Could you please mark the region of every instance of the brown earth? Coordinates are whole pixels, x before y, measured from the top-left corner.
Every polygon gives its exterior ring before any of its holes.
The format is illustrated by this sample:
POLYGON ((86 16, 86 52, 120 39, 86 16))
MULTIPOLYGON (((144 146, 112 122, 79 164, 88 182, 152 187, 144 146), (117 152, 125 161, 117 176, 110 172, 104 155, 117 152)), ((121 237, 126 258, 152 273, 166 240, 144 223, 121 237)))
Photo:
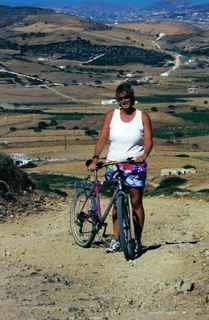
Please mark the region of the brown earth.
POLYGON ((153 35, 161 32, 165 33, 169 35, 185 33, 192 33, 198 30, 197 28, 188 24, 172 22, 160 22, 156 23, 155 22, 151 23, 126 23, 117 25, 121 28, 134 30, 143 32, 144 33, 152 34, 153 35))
POLYGON ((121 252, 114 254, 106 254, 104 245, 99 246, 88 249, 83 249, 75 245, 71 236, 68 232, 69 204, 59 199, 49 198, 45 205, 44 210, 32 215, 27 215, 26 211, 16 217, 12 217, 5 223, 0 224, 1 239, 0 282, 0 319, 9 320, 23 320, 114 319, 185 320, 189 319, 208 320, 209 308, 209 282, 208 278, 209 256, 209 226, 208 203, 204 200, 181 198, 168 198, 163 196, 156 198, 145 198, 146 216, 147 216, 143 239, 148 248, 147 252, 133 261, 127 262, 121 252))

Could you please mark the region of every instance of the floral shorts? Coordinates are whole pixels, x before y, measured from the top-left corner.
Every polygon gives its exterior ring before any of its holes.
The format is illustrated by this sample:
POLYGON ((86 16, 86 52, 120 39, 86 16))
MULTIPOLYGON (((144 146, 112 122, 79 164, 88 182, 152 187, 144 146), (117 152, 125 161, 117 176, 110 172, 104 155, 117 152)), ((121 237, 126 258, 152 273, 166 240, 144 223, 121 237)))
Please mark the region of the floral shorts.
MULTIPOLYGON (((120 164, 119 165, 120 170, 122 170, 125 181, 126 186, 131 187, 139 187, 144 188, 146 179, 147 171, 147 165, 146 161, 141 162, 143 163, 130 164, 125 162, 120 164)), ((107 181, 110 182, 114 180, 114 176, 116 172, 116 167, 115 165, 111 165, 106 168, 106 170, 105 177, 107 181)))

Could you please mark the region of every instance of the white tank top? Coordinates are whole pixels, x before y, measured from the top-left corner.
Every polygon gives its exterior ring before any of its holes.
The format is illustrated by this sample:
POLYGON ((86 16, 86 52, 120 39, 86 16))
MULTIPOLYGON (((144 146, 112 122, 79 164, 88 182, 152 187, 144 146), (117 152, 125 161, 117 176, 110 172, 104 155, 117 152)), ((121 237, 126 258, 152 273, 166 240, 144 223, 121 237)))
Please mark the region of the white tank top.
POLYGON ((130 157, 134 157, 143 155, 144 151, 144 129, 142 119, 142 112, 137 109, 134 118, 129 122, 125 122, 121 120, 120 111, 119 109, 115 109, 113 113, 112 119, 110 123, 109 130, 109 136, 110 144, 107 156, 107 161, 124 161, 130 157))

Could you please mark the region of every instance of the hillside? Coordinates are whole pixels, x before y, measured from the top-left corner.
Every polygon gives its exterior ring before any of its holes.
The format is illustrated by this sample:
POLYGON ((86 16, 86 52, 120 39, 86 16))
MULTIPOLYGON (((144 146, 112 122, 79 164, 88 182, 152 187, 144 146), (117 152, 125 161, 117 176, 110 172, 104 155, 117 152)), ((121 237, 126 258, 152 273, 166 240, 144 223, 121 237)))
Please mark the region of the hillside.
POLYGON ((185 184, 180 187, 185 192, 200 191, 206 189, 204 179, 208 169, 206 158, 207 142, 202 138, 208 136, 208 73, 209 63, 206 55, 198 57, 194 50, 203 42, 207 43, 207 31, 202 32, 195 26, 184 23, 161 22, 157 23, 121 24, 108 26, 79 18, 54 12, 42 11, 37 14, 29 9, 28 14, 20 21, 5 28, 0 28, 0 50, 1 68, 0 91, 1 99, 0 110, 1 114, 0 125, 1 148, 8 154, 23 152, 32 159, 40 159, 36 168, 30 169, 34 173, 41 172, 45 175, 52 174, 49 179, 55 180, 57 175, 67 174, 79 176, 85 174, 84 161, 91 154, 105 112, 116 107, 114 99, 116 86, 121 82, 128 81, 134 86, 137 102, 136 107, 149 113, 152 120, 156 149, 150 159, 150 181, 157 184, 162 180, 161 169, 194 166, 198 172, 185 178, 185 184), (182 47, 188 44, 194 48, 189 51, 182 47), (183 159, 179 155, 183 154, 183 159))
POLYGON ((159 22, 136 23, 129 23, 117 24, 118 28, 128 29, 141 32, 142 33, 144 33, 148 35, 156 35, 160 33, 164 33, 167 35, 177 35, 186 34, 190 35, 192 34, 196 34, 200 29, 192 25, 184 23, 159 21, 159 22))
POLYGON ((1 48, 4 49, 20 50, 20 54, 36 56, 41 55, 54 56, 55 52, 58 58, 83 61, 91 59, 95 55, 105 54, 105 58, 98 59, 96 63, 100 65, 111 64, 121 65, 127 63, 129 55, 131 63, 139 63, 151 65, 163 65, 168 59, 171 60, 173 58, 167 54, 140 47, 131 40, 130 31, 124 29, 123 34, 123 39, 119 32, 116 36, 117 29, 90 20, 86 20, 54 12, 49 10, 28 8, 19 8, 1 7, 0 14, 1 21, 7 21, 7 24, 2 24, 0 32, 1 36, 1 48), (106 33, 106 41, 104 46, 104 39, 106 33), (11 40, 8 43, 8 34, 11 40), (11 15, 12 21, 8 20, 11 15))
POLYGON ((12 7, 4 6, 0 5, 0 27, 7 27, 16 24, 18 24, 23 20, 29 15, 47 15, 52 13, 53 11, 54 10, 37 8, 27 7, 12 7))

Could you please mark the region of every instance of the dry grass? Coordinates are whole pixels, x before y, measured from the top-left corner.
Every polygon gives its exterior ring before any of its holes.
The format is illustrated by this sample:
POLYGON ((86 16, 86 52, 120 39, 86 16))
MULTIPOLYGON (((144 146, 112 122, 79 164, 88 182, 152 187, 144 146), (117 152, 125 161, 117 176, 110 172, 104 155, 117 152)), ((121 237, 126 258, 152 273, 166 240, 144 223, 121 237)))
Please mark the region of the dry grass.
POLYGON ((126 24, 126 23, 117 25, 121 28, 132 30, 140 31, 142 33, 150 34, 155 35, 158 33, 165 33, 169 35, 172 35, 184 33, 193 33, 196 29, 193 27, 187 24, 178 23, 170 22, 160 22, 156 23, 130 23, 126 24))
POLYGON ((79 32, 83 30, 84 29, 80 26, 77 27, 73 26, 61 26, 57 24, 47 23, 47 24, 43 22, 37 22, 28 26, 15 28, 15 31, 24 32, 33 32, 37 33, 39 32, 52 33, 58 31, 60 32, 65 31, 70 31, 79 32))
MULTIPOLYGON (((123 66, 111 66, 116 71, 104 75, 92 73, 91 78, 88 73, 79 73, 55 72, 52 67, 61 65, 78 66, 80 62, 63 60, 49 59, 42 64, 31 58, 31 62, 14 60, 8 60, 5 64, 12 70, 30 75, 36 74, 41 78, 48 79, 52 81, 65 83, 67 86, 59 86, 48 89, 35 86, 26 88, 20 85, 0 85, 1 105, 19 103, 23 105, 27 103, 31 104, 36 103, 38 108, 46 111, 63 113, 67 112, 104 113, 115 106, 101 106, 101 99, 114 98, 117 85, 125 80, 126 75, 122 78, 117 78, 118 70, 124 70, 125 74, 131 72, 142 71, 142 75, 152 75, 157 83, 134 87, 136 96, 142 96, 187 94, 187 88, 193 84, 193 75, 207 75, 208 70, 188 70, 180 68, 166 78, 160 76, 161 72, 168 71, 168 67, 155 68, 138 64, 130 64, 123 66), (102 79, 101 87, 95 85, 96 79, 102 79), (80 85, 70 85, 72 80, 78 81, 80 85), (72 105, 71 100, 77 101, 72 105)), ((102 117, 98 116, 85 117, 80 120, 73 121, 69 120, 59 120, 59 125, 65 125, 66 130, 56 130, 52 128, 38 133, 31 130, 20 130, 36 124, 41 120, 45 120, 50 116, 33 114, 13 115, 4 113, 0 117, 0 131, 1 139, 7 139, 11 144, 7 147, 1 145, 1 150, 9 154, 18 152, 27 154, 34 159, 39 158, 44 161, 37 167, 28 171, 63 173, 65 174, 86 176, 87 172, 83 162, 93 155, 95 140, 85 135, 82 130, 72 130, 73 126, 94 128, 99 129, 102 117), (9 132, 10 126, 17 126, 19 131, 9 132)), ((171 23, 121 24, 113 26, 111 30, 90 32, 85 29, 86 25, 78 18, 59 15, 49 16, 45 15, 28 17, 29 26, 15 29, 20 32, 48 32, 48 37, 29 39, 29 43, 44 43, 75 38, 79 35, 95 43, 142 46, 142 42, 145 48, 153 48, 152 40, 161 32, 171 35, 186 33, 194 33, 197 29, 190 26, 177 23, 171 23)), ((159 139, 155 141, 155 146, 149 160, 149 179, 160 180, 160 170, 167 167, 172 168, 181 167, 188 164, 197 167, 198 175, 188 176, 188 186, 194 190, 204 186, 208 176, 209 166, 207 159, 209 147, 208 137, 196 137, 194 138, 182 139, 180 144, 175 142, 169 144, 159 139), (188 158, 175 157, 179 153, 189 154, 188 158), (192 144, 198 144, 199 148, 196 152, 192 152, 192 144)), ((137 108, 150 111, 150 107, 156 106, 160 112, 149 112, 154 126, 185 126, 184 120, 167 113, 170 102, 157 103, 137 104, 137 108)), ((182 111, 190 111, 191 106, 203 106, 209 108, 203 102, 209 98, 195 97, 184 103, 173 103, 182 111)), ((204 83, 200 83, 200 92, 207 93, 207 88, 203 88, 204 83)), ((88 70, 91 72, 91 65, 88 70)))
MULTIPOLYGON (((18 125, 18 127, 27 125, 26 126, 35 124, 40 120, 46 117, 45 115, 30 114, 12 115, 8 113, 4 113, 2 117, 0 119, 0 125, 3 125, 7 127, 18 125)), ((16 132, 15 136, 17 134, 16 132)))

